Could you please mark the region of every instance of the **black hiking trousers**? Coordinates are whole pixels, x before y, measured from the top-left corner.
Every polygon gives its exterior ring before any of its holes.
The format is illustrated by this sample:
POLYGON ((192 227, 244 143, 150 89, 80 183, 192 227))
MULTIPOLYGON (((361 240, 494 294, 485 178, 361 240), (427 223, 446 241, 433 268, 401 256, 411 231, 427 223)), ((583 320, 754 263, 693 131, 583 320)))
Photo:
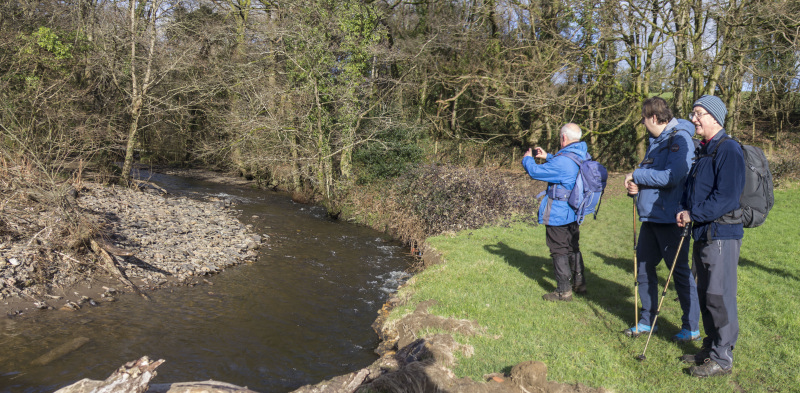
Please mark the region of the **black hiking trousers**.
POLYGON ((569 263, 569 256, 580 252, 579 243, 579 226, 576 221, 572 223, 560 226, 546 226, 546 243, 550 251, 551 257, 553 260, 556 282, 558 283, 557 292, 567 292, 570 288, 570 281, 572 277, 572 272, 569 263))

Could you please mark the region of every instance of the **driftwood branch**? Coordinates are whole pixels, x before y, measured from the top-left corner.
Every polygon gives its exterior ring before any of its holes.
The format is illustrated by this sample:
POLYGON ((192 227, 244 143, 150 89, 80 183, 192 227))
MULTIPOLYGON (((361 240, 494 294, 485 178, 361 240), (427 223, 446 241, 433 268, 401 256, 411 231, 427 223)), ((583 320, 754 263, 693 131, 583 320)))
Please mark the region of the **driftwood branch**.
POLYGON ((56 391, 56 393, 78 393, 101 392, 128 393, 144 393, 148 391, 150 380, 157 375, 155 369, 162 364, 165 360, 151 361, 146 355, 138 360, 127 363, 114 372, 105 381, 98 381, 85 379, 56 391))
POLYGON ((107 270, 125 285, 131 288, 136 293, 146 299, 151 301, 150 297, 143 292, 127 278, 123 271, 118 267, 112 255, 94 239, 90 239, 90 244, 92 249, 102 260, 107 270))
POLYGON ((105 250, 110 254, 120 256, 131 256, 136 255, 134 251, 123 249, 115 246, 107 242, 101 237, 95 237, 94 240, 98 245, 105 250))
POLYGON ((155 369, 163 363, 163 359, 154 362, 145 356, 138 360, 127 363, 112 374, 105 381, 92 380, 87 378, 65 387, 54 393, 194 393, 258 393, 247 388, 223 382, 213 381, 186 382, 150 385, 150 381, 157 375, 155 369))
POLYGON ((148 188, 152 188, 157 190, 158 191, 163 194, 168 194, 169 192, 165 189, 152 182, 140 180, 134 180, 136 179, 132 180, 132 181, 136 187, 137 187, 141 190, 144 190, 148 188))

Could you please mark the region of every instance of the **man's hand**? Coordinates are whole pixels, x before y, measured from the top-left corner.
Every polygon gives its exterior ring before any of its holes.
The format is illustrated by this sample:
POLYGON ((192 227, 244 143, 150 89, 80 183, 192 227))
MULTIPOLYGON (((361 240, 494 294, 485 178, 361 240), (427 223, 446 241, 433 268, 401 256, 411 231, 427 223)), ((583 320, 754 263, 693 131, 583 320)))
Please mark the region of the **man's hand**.
POLYGON ((528 148, 526 152, 524 153, 524 157, 533 157, 532 150, 531 148, 528 148))
POLYGON ((634 195, 638 194, 638 185, 636 185, 633 181, 633 173, 629 173, 625 175, 624 185, 628 192, 628 195, 634 195))
POLYGON ((540 147, 536 147, 535 149, 536 153, 535 158, 546 159, 547 157, 547 153, 540 147))
POLYGON ((690 223, 691 223, 691 219, 689 210, 684 210, 679 212, 676 216, 676 221, 678 226, 680 227, 684 227, 690 223))

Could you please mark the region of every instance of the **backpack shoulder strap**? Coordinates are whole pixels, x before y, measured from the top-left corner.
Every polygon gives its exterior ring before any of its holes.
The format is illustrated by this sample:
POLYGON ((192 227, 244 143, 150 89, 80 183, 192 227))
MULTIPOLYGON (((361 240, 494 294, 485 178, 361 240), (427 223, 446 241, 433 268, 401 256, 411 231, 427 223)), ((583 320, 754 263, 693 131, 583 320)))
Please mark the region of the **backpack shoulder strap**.
POLYGON ((708 157, 710 156, 715 160, 719 147, 727 140, 733 140, 738 143, 741 147, 741 143, 737 140, 731 137, 726 135, 725 137, 721 139, 717 145, 715 147, 713 152, 699 155, 697 156, 698 160, 700 158, 708 157))
POLYGON ((691 134, 688 130, 676 127, 674 132, 670 135, 667 142, 665 146, 662 147, 658 150, 659 152, 672 146, 674 138, 678 133, 679 132, 683 131, 684 132, 689 136, 690 140, 693 139, 691 134))
POLYGON ((580 166, 585 160, 580 158, 576 153, 572 152, 565 152, 561 154, 569 158, 574 162, 580 167, 580 166))

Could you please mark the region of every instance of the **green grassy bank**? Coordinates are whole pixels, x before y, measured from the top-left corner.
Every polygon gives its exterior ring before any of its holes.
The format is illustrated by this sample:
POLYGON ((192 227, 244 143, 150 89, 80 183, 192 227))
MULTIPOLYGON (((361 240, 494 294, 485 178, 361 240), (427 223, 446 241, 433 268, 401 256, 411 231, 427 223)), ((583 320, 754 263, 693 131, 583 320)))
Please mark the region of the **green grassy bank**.
MULTIPOLYGON (((475 356, 460 359, 454 370, 457 375, 480 379, 483 374, 500 371, 508 372, 513 365, 526 360, 540 360, 549 366, 548 380, 562 382, 576 382, 621 392, 719 392, 724 391, 779 392, 800 391, 800 231, 796 225, 800 190, 775 191, 776 204, 763 227, 746 230, 740 258, 738 299, 741 331, 734 355, 733 375, 702 380, 689 376, 678 356, 698 351, 699 343, 673 344, 669 338, 680 330, 680 308, 671 282, 658 322, 660 329, 650 340, 644 363, 634 358, 643 352, 647 336, 632 339, 624 336, 621 330, 634 325, 632 201, 626 196, 605 197, 598 219, 585 222, 581 229, 581 246, 586 266, 588 293, 568 303, 544 302, 540 296, 555 289, 555 283, 543 226, 516 224, 509 227, 491 227, 427 239, 429 243, 443 254, 445 263, 428 268, 404 289, 410 297, 410 303, 393 311, 393 318, 400 317, 422 300, 435 299, 439 302, 430 311, 441 316, 474 320, 486 329, 472 337, 456 336, 457 341, 474 346, 475 356)), ((662 262, 660 266, 660 289, 664 284, 668 271, 662 262)))

